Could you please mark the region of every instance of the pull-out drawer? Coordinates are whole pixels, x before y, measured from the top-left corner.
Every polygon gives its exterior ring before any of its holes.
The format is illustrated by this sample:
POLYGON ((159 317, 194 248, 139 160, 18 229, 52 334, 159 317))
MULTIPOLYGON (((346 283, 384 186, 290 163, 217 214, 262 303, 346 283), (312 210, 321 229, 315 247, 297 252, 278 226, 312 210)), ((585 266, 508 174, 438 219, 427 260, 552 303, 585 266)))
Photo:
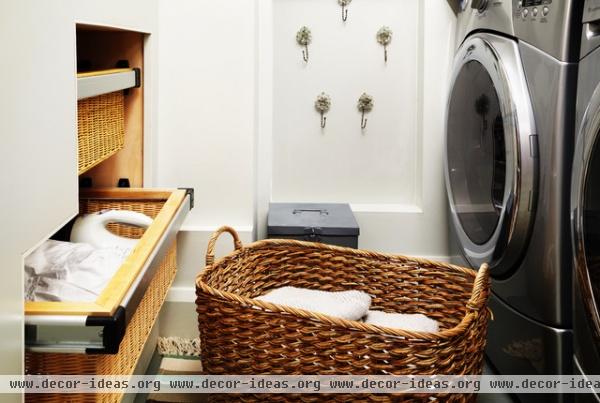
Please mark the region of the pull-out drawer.
POLYGON ((109 224, 109 229, 116 234, 140 240, 95 302, 25 302, 25 330, 27 351, 36 353, 116 354, 122 341, 127 334, 129 325, 139 309, 148 310, 143 320, 137 319, 150 329, 163 302, 176 271, 175 252, 176 235, 187 213, 193 205, 193 189, 167 190, 126 189, 110 189, 86 190, 81 192, 80 209, 81 214, 108 209, 120 209, 138 211, 154 218, 152 225, 144 231, 140 228, 118 224, 109 224))

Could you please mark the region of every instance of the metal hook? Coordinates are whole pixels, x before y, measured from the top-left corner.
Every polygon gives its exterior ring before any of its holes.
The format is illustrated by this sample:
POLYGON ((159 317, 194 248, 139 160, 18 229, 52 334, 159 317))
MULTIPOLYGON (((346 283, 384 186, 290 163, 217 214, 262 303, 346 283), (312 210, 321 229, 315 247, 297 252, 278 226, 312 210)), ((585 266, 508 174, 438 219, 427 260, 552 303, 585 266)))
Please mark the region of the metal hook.
POLYGON ((347 21, 348 15, 348 11, 345 7, 345 4, 342 4, 342 19, 345 23, 347 21))
POLYGON ((367 125, 367 120, 369 119, 365 119, 365 113, 363 110, 361 120, 361 129, 365 129, 367 125))
POLYGON ((306 62, 308 62, 309 58, 308 45, 305 45, 305 51, 304 49, 302 50, 303 60, 306 62))
POLYGON ((323 115, 325 114, 321 113, 321 128, 325 128, 326 124, 326 120, 327 118, 323 115))

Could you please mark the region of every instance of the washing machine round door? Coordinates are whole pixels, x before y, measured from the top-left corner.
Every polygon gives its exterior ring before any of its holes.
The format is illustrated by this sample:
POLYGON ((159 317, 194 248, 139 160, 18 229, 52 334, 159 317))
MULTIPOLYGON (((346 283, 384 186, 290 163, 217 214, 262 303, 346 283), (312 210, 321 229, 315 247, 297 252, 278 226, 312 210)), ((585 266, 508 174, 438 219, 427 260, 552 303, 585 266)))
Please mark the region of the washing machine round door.
POLYGON ((473 267, 478 267, 483 263, 489 263, 493 276, 504 276, 515 267, 526 246, 531 225, 535 203, 537 174, 537 139, 532 108, 518 48, 515 41, 495 35, 482 33, 468 37, 459 49, 455 61, 447 109, 445 156, 445 176, 452 225, 464 256, 473 267))
POLYGON ((585 311, 586 323, 593 332, 596 341, 600 343, 600 318, 598 306, 600 299, 600 85, 595 91, 585 112, 578 134, 574 157, 571 199, 571 214, 573 247, 575 259, 575 292, 583 303, 585 311))

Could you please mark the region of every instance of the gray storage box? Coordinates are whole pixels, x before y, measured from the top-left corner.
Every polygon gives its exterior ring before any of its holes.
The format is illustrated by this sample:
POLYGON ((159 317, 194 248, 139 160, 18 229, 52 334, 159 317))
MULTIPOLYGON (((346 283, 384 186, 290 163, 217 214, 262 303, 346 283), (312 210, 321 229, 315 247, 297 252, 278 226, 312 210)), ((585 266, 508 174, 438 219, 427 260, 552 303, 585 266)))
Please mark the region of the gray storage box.
POLYGON ((293 239, 314 242, 320 242, 333 245, 357 248, 358 244, 359 228, 356 220, 348 204, 326 203, 270 203, 268 215, 268 238, 293 239))

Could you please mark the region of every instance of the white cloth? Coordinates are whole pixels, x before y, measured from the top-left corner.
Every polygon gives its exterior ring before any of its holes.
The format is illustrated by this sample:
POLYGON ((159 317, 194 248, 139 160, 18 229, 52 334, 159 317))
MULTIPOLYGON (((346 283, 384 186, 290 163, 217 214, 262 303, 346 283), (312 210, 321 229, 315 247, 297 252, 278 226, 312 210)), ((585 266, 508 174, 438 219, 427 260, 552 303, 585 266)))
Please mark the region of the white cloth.
POLYGON ((369 310, 365 319, 365 323, 385 327, 414 331, 435 333, 439 331, 439 325, 436 321, 422 314, 412 314, 390 313, 381 311, 369 310))
POLYGON ((258 300, 319 313, 331 316, 351 320, 359 320, 366 315, 371 303, 371 297, 365 292, 353 290, 351 291, 331 292, 291 287, 283 287, 272 290, 266 294, 256 298, 258 300))
POLYGON ((25 260, 25 291, 26 299, 32 301, 69 301, 86 302, 95 301, 99 295, 130 253, 131 249, 114 247, 112 248, 96 249, 88 244, 64 242, 52 240, 47 240, 28 256, 25 260))

